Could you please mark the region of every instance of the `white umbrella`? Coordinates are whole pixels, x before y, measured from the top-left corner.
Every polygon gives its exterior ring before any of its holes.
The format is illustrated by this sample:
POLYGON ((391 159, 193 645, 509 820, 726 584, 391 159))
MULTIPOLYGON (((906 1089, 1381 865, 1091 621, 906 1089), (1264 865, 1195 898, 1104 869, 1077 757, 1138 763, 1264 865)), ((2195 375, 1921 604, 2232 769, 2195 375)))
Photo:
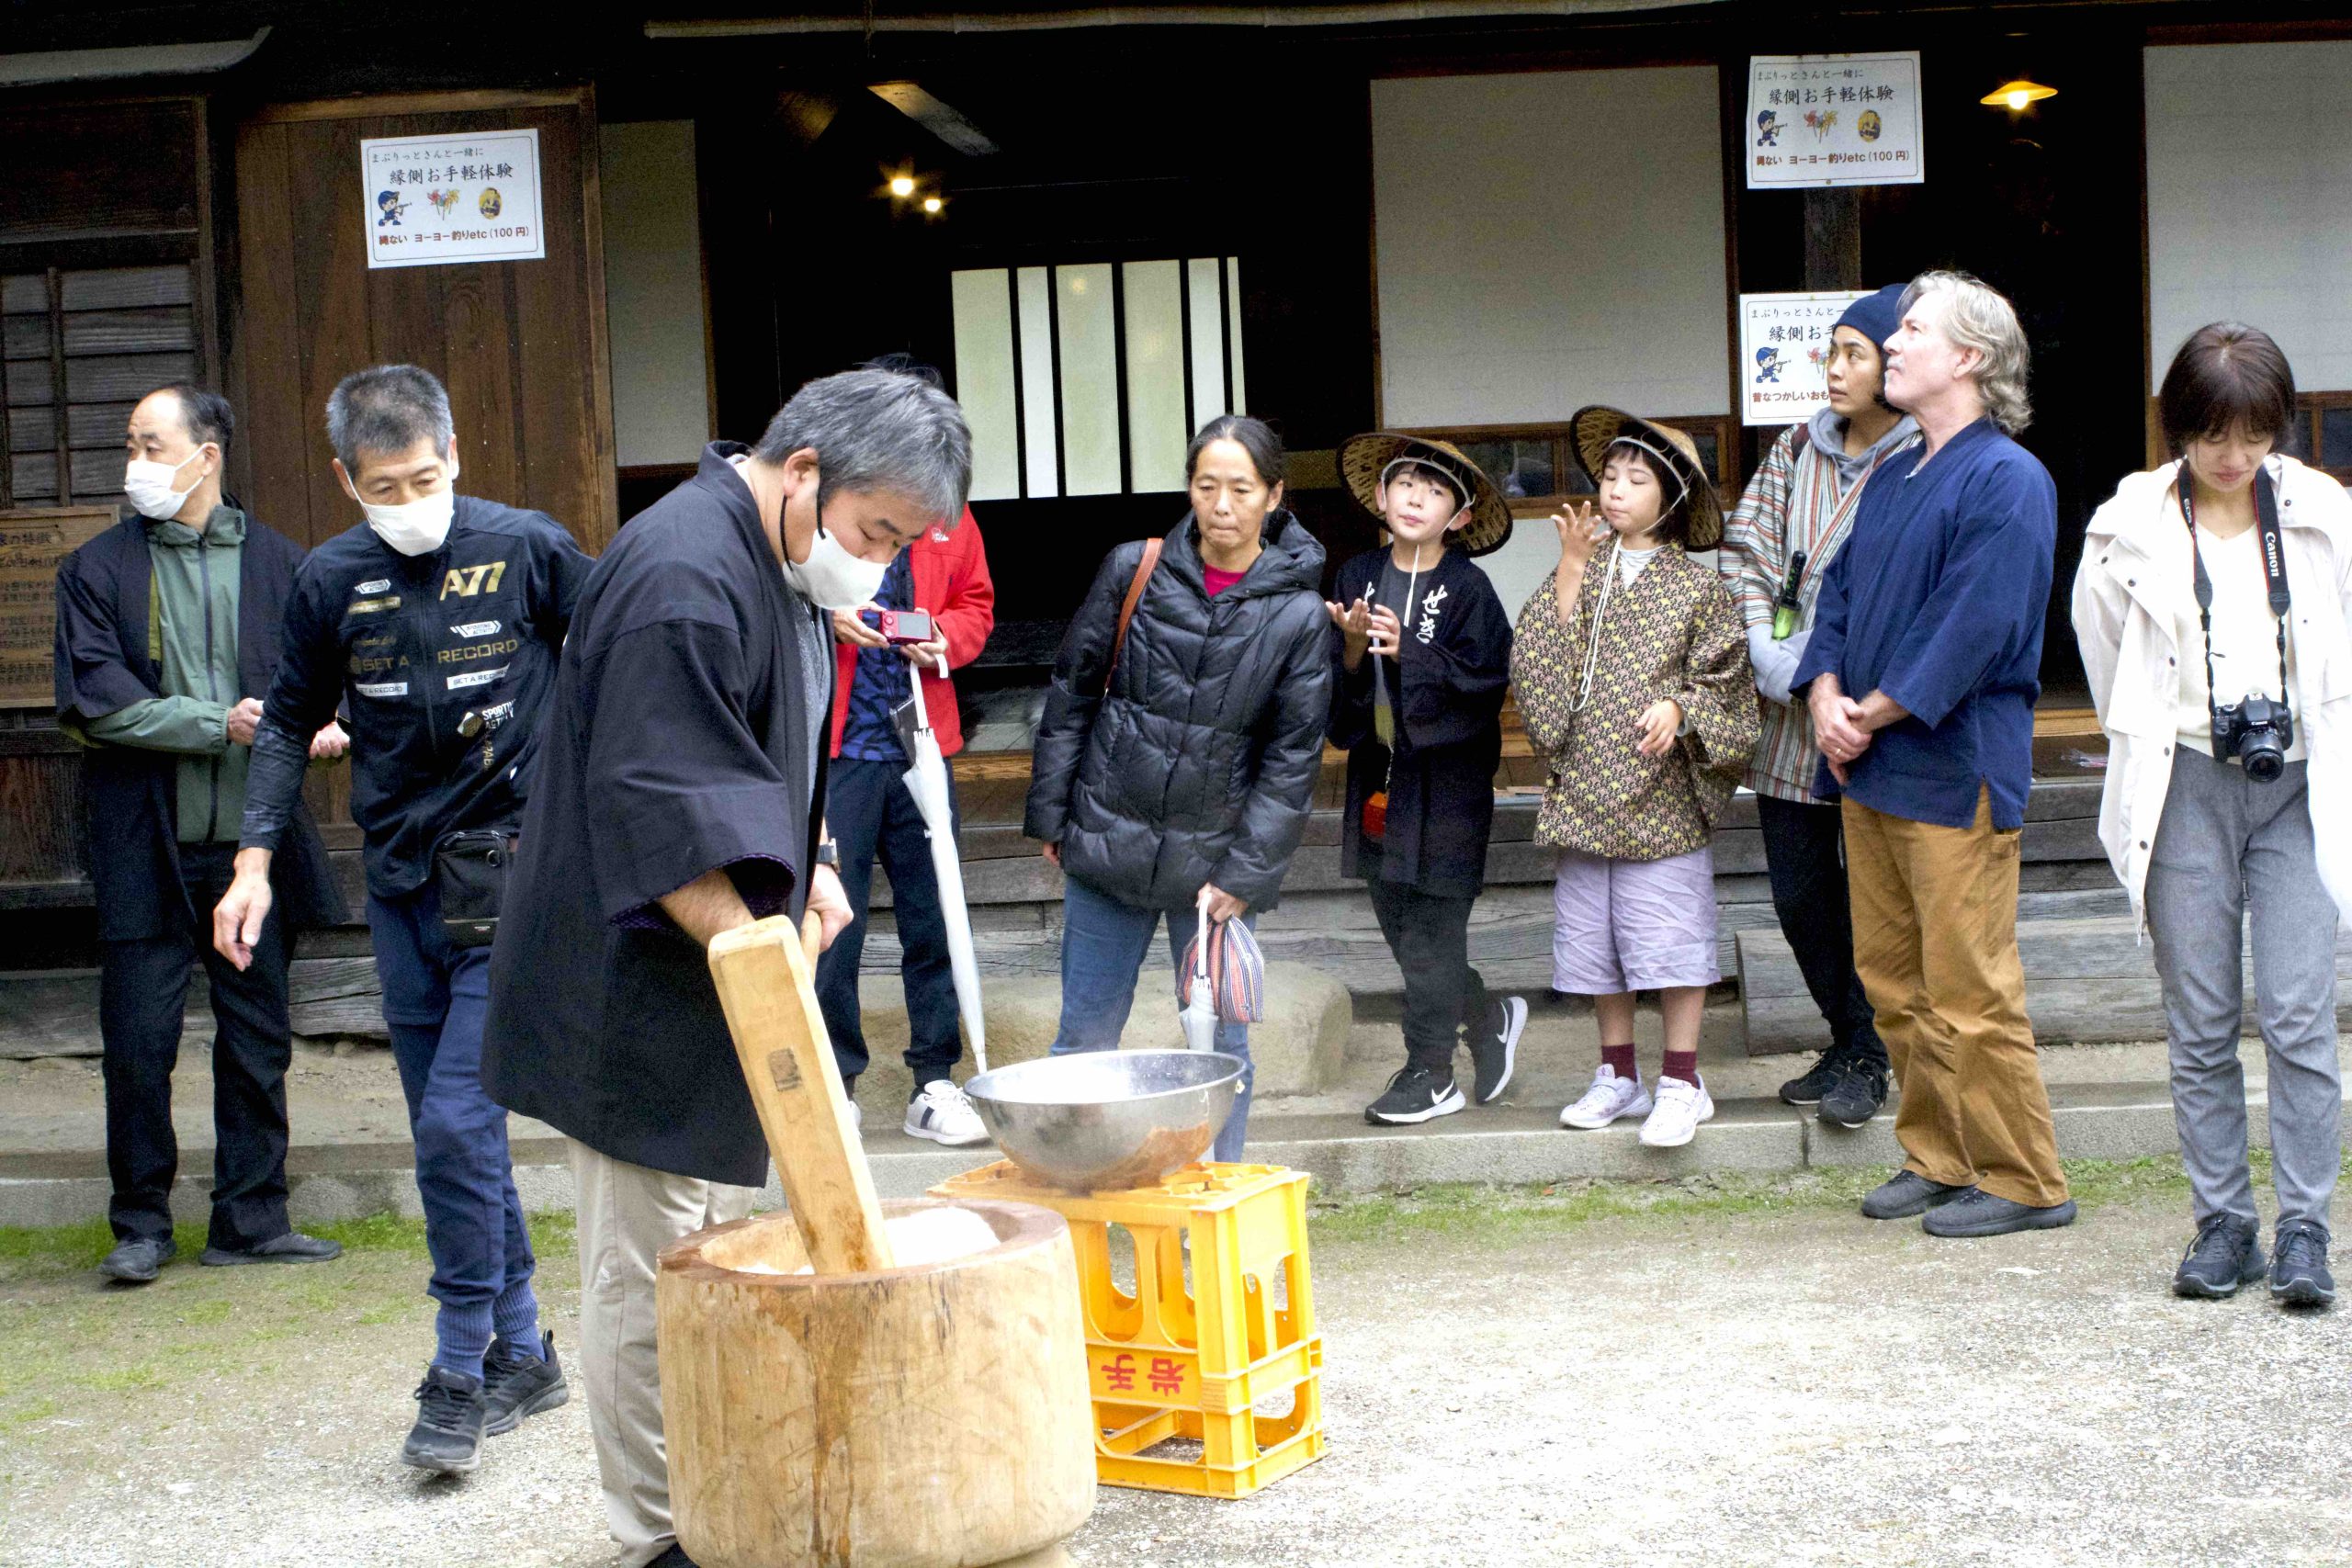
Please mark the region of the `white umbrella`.
MULTIPOLYGON (((944 760, 923 705, 921 667, 909 664, 913 692, 914 730, 910 749, 912 765, 902 777, 926 825, 933 867, 947 934, 954 981, 963 1022, 979 1073, 988 1071, 980 985, 960 864, 944 760)), ((944 678, 948 672, 943 657, 939 670, 944 678)))
POLYGON ((1196 1051, 1214 1051, 1219 1021, 1209 967, 1209 923, 1205 888, 1199 899, 1199 923, 1191 974, 1186 987, 1189 1001, 1180 1013, 1188 1048, 1196 1051))

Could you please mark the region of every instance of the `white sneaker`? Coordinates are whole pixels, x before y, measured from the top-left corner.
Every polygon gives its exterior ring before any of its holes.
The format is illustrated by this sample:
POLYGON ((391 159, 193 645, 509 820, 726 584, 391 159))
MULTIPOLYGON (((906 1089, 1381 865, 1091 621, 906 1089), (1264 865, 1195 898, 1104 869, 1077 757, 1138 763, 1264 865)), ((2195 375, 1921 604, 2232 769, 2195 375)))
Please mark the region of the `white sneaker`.
POLYGON ((966 1093, 950 1080, 942 1077, 926 1083, 918 1096, 909 1103, 903 1129, 906 1134, 951 1146, 964 1146, 988 1141, 986 1129, 966 1093))
POLYGON ((1679 1147, 1691 1142, 1697 1126, 1714 1116, 1714 1104, 1702 1085, 1674 1077, 1661 1077, 1656 1092, 1656 1104, 1638 1134, 1643 1145, 1655 1147, 1679 1147))
POLYGON ((1597 1069, 1591 1087, 1580 1100, 1562 1110, 1559 1123, 1564 1127, 1590 1130, 1601 1128, 1623 1117, 1648 1113, 1653 1102, 1638 1076, 1630 1078, 1621 1077, 1605 1063, 1597 1069))

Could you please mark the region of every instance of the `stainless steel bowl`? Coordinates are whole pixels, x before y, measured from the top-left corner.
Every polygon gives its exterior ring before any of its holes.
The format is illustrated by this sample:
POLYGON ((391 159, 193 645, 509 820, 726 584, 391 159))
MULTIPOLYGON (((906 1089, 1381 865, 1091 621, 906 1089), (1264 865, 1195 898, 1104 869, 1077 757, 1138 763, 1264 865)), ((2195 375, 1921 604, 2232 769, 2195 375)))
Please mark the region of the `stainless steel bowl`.
POLYGON ((976 1076, 964 1088, 1001 1152, 1030 1175, 1065 1189, 1080 1191, 1121 1190, 1149 1185, 1205 1154, 1234 1107, 1245 1066, 1238 1057, 1213 1052, 1109 1050, 1032 1060, 976 1076))

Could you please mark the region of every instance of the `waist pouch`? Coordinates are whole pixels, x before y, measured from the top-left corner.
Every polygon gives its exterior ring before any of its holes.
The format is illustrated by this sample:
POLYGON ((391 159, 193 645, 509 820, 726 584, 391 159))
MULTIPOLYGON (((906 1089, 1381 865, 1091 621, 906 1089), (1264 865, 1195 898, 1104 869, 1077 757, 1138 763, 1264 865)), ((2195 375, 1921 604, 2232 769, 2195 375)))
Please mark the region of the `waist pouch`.
POLYGON ((454 945, 463 948, 487 946, 494 940, 504 883, 520 835, 514 829, 480 829, 455 831, 442 838, 435 848, 435 877, 444 933, 454 945))

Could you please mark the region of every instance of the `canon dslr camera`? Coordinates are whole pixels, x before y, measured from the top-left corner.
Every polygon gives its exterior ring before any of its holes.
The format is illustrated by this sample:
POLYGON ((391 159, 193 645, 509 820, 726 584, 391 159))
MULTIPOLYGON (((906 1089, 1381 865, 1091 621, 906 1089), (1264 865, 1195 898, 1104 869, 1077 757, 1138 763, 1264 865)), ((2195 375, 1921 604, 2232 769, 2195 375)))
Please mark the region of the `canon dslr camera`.
POLYGON ((2294 744, 2292 716, 2286 702, 2250 693, 2240 704, 2213 706, 2211 719, 2211 736, 2215 756, 2225 761, 2235 756, 2251 780, 2265 783, 2276 781, 2284 770, 2286 751, 2294 744))

